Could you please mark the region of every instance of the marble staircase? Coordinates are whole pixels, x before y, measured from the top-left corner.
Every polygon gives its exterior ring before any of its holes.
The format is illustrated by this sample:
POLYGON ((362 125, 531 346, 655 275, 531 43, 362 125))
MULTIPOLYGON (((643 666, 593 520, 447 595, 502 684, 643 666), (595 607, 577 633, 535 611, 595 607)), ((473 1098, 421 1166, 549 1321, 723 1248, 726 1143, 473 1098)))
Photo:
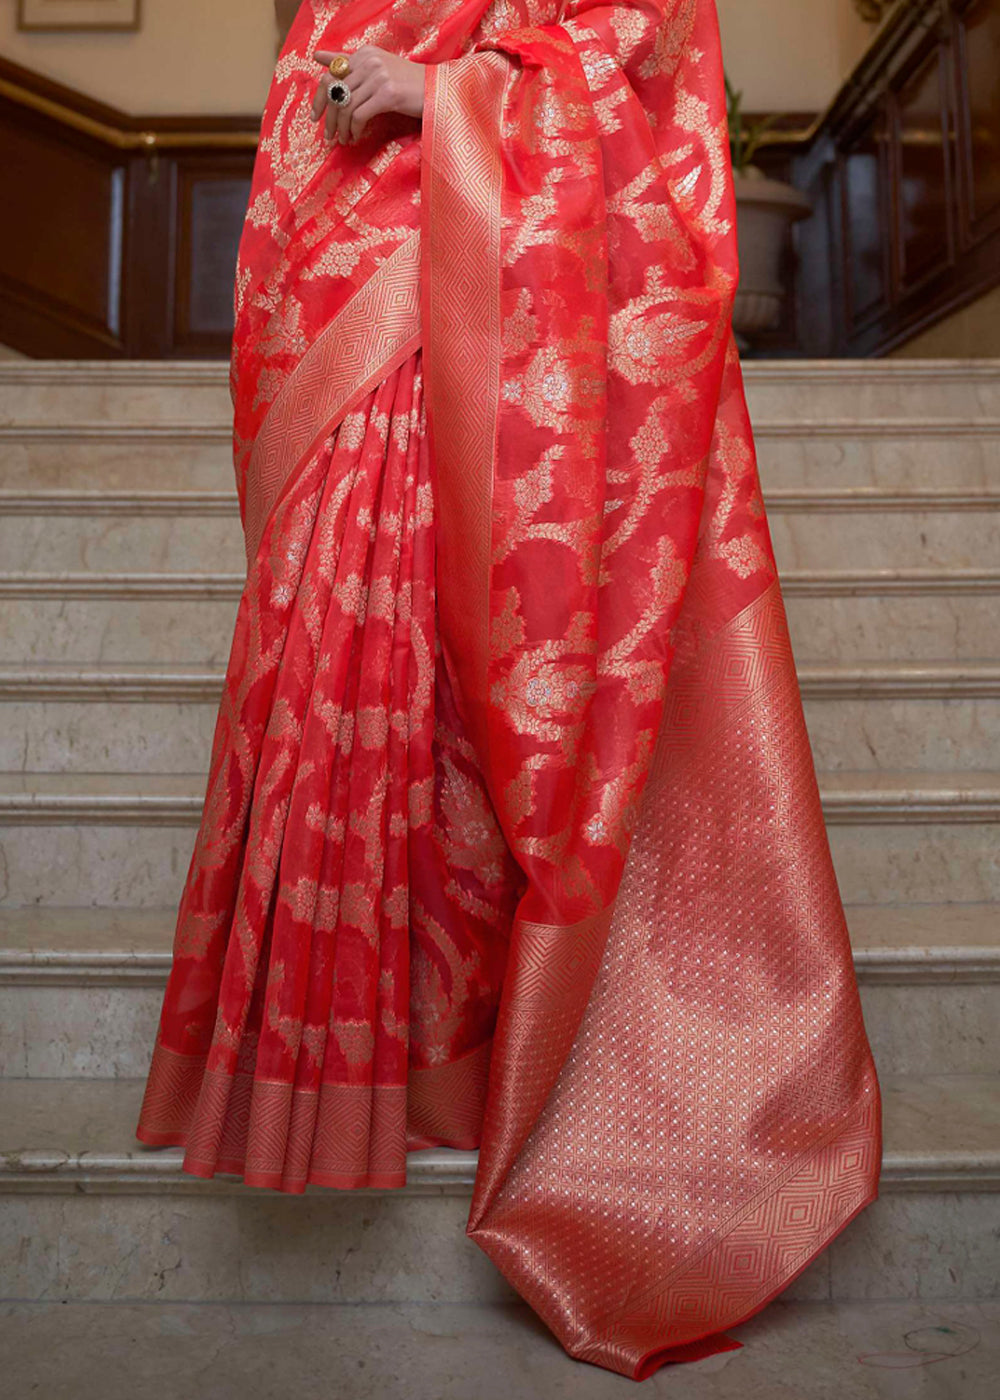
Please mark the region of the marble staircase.
MULTIPOLYGON (((173 919, 198 820, 212 728, 240 585, 241 533, 230 479, 226 371, 218 365, 15 364, 0 364, 0 1299, 25 1301, 475 1304, 511 1300, 508 1289, 462 1233, 475 1161, 469 1153, 416 1153, 406 1192, 358 1197, 311 1192, 302 1202, 181 1176, 179 1152, 141 1150, 131 1135, 167 971, 173 919)), ((823 796, 887 1109, 883 1194, 788 1291, 798 1301, 917 1299, 985 1304, 1000 1294, 1000 764, 1000 363, 902 362, 750 364, 748 390, 823 796)))

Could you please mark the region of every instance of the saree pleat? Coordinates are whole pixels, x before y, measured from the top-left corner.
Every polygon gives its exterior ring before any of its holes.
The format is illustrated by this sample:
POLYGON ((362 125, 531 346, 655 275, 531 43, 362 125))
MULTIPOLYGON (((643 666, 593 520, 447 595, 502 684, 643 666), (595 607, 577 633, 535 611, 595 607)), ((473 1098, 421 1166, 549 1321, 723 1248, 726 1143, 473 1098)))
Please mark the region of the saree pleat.
POLYGON ((249 1183, 297 1191, 311 1181, 329 1185, 400 1185, 405 1179, 410 972, 408 870, 410 824, 426 824, 429 813, 414 805, 414 779, 434 780, 433 559, 429 466, 423 437, 419 353, 397 370, 348 418, 280 503, 266 532, 239 616, 228 675, 235 700, 220 709, 203 824, 179 915, 175 965, 139 1131, 146 1142, 184 1141, 188 1171, 240 1171, 249 1183), (249 684, 245 657, 256 652, 260 674, 249 684))
POLYGON ((186 1170, 286 1190, 404 1186, 407 1150, 439 1146, 481 1149, 467 1231, 575 1356, 633 1377, 738 1345, 724 1334, 784 1288, 876 1194, 881 1152, 880 1102, 808 741, 730 321, 737 269, 718 32, 711 0, 441 0, 417 7, 404 0, 305 0, 275 72, 240 257, 233 365, 236 469, 249 561, 213 748, 204 814, 179 911, 174 960, 138 1131, 144 1142, 184 1144, 186 1170), (317 47, 350 52, 371 42, 427 63, 424 120, 378 117, 357 147, 329 149, 308 117, 317 47))

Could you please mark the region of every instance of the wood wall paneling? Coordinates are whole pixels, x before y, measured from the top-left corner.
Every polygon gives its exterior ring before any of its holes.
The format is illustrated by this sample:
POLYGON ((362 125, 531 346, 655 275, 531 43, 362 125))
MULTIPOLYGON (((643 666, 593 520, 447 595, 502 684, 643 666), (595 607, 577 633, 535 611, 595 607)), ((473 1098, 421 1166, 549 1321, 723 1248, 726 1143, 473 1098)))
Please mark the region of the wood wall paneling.
POLYGON ((85 142, 66 143, 29 121, 3 133, 3 169, 9 204, 0 225, 0 293, 10 321, 19 331, 20 347, 28 353, 50 353, 54 344, 61 353, 122 353, 120 268, 124 237, 124 168, 85 142))
POLYGON ((968 245, 996 231, 1000 224, 1000 4, 995 0, 974 0, 958 15, 956 53, 956 80, 959 90, 959 146, 964 190, 962 231, 964 244, 968 245))
POLYGON ((1000 284, 1000 0, 912 0, 908 6, 898 6, 864 62, 791 164, 796 184, 811 190, 831 190, 822 210, 825 228, 816 217, 799 228, 798 325, 807 325, 802 311, 822 293, 824 277, 832 311, 826 336, 803 336, 800 353, 864 356, 884 353, 1000 284))
POLYGON ((38 99, 33 105, 0 93, 0 162, 8 189, 17 193, 14 215, 0 220, 0 340, 27 354, 43 357, 229 357, 233 320, 233 288, 237 246, 242 229, 255 154, 253 120, 160 118, 147 123, 115 111, 0 59, 0 78, 38 99))
POLYGON ((174 303, 173 348, 175 353, 201 355, 211 352, 221 340, 229 341, 233 331, 235 270, 239 242, 250 191, 250 182, 243 162, 223 161, 213 163, 183 161, 178 166, 177 251, 177 287, 174 303))
POLYGON ((128 229, 126 243, 125 275, 126 339, 129 356, 154 359, 168 357, 171 352, 171 328, 176 287, 176 216, 177 194, 176 161, 162 156, 133 155, 129 161, 128 182, 128 229))
POLYGON ((955 199, 952 176, 951 138, 952 112, 947 44, 936 41, 919 52, 900 78, 891 103, 893 167, 890 180, 896 225, 892 232, 898 298, 918 289, 923 281, 953 260, 955 199))
MULTIPOLYGON (((791 180, 813 198, 815 213, 796 227, 788 251, 788 276, 794 290, 779 326, 760 339, 758 354, 880 355, 1000 283, 1000 0, 911 0, 891 10, 870 49, 821 120, 793 113, 777 125, 759 156, 766 173, 791 180)), ((231 341, 233 274, 255 153, 254 119, 131 118, 0 59, 0 158, 9 190, 16 191, 16 216, 0 220, 0 339, 33 356, 227 357, 231 341)))
POLYGON ((843 142, 839 157, 840 215, 842 222, 844 313, 848 326, 854 330, 868 323, 890 304, 891 264, 887 231, 891 217, 889 182, 888 114, 883 103, 867 114, 865 121, 843 142))

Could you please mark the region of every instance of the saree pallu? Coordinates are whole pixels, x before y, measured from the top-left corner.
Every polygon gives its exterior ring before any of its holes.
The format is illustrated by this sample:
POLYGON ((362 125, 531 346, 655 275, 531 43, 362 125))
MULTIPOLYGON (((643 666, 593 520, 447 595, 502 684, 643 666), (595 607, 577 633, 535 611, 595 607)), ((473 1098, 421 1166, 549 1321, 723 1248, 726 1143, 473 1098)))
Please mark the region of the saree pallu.
POLYGON ((718 34, 710 1, 398 0, 304 3, 277 65, 240 254, 233 364, 236 467, 249 561, 214 743, 205 810, 179 912, 174 959, 138 1133, 146 1143, 185 1145, 185 1169, 282 1189, 403 1186, 407 1151, 439 1145, 481 1149, 468 1231, 573 1355, 634 1377, 736 1344, 721 1334, 780 1292, 876 1194, 881 1151, 880 1103, 807 737, 729 319, 737 269, 718 34), (368 42, 428 64, 424 122, 382 116, 355 147, 330 147, 308 116, 317 48, 352 51, 368 42))

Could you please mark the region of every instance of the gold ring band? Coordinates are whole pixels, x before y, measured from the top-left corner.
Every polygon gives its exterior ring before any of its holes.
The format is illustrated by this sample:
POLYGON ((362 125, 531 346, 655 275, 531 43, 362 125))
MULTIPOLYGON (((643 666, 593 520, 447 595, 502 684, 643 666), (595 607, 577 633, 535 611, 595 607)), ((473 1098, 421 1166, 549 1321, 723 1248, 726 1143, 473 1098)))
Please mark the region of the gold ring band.
POLYGON ((350 61, 348 57, 344 55, 337 55, 331 61, 329 65, 329 70, 333 79, 342 79, 346 77, 350 70, 350 61))

